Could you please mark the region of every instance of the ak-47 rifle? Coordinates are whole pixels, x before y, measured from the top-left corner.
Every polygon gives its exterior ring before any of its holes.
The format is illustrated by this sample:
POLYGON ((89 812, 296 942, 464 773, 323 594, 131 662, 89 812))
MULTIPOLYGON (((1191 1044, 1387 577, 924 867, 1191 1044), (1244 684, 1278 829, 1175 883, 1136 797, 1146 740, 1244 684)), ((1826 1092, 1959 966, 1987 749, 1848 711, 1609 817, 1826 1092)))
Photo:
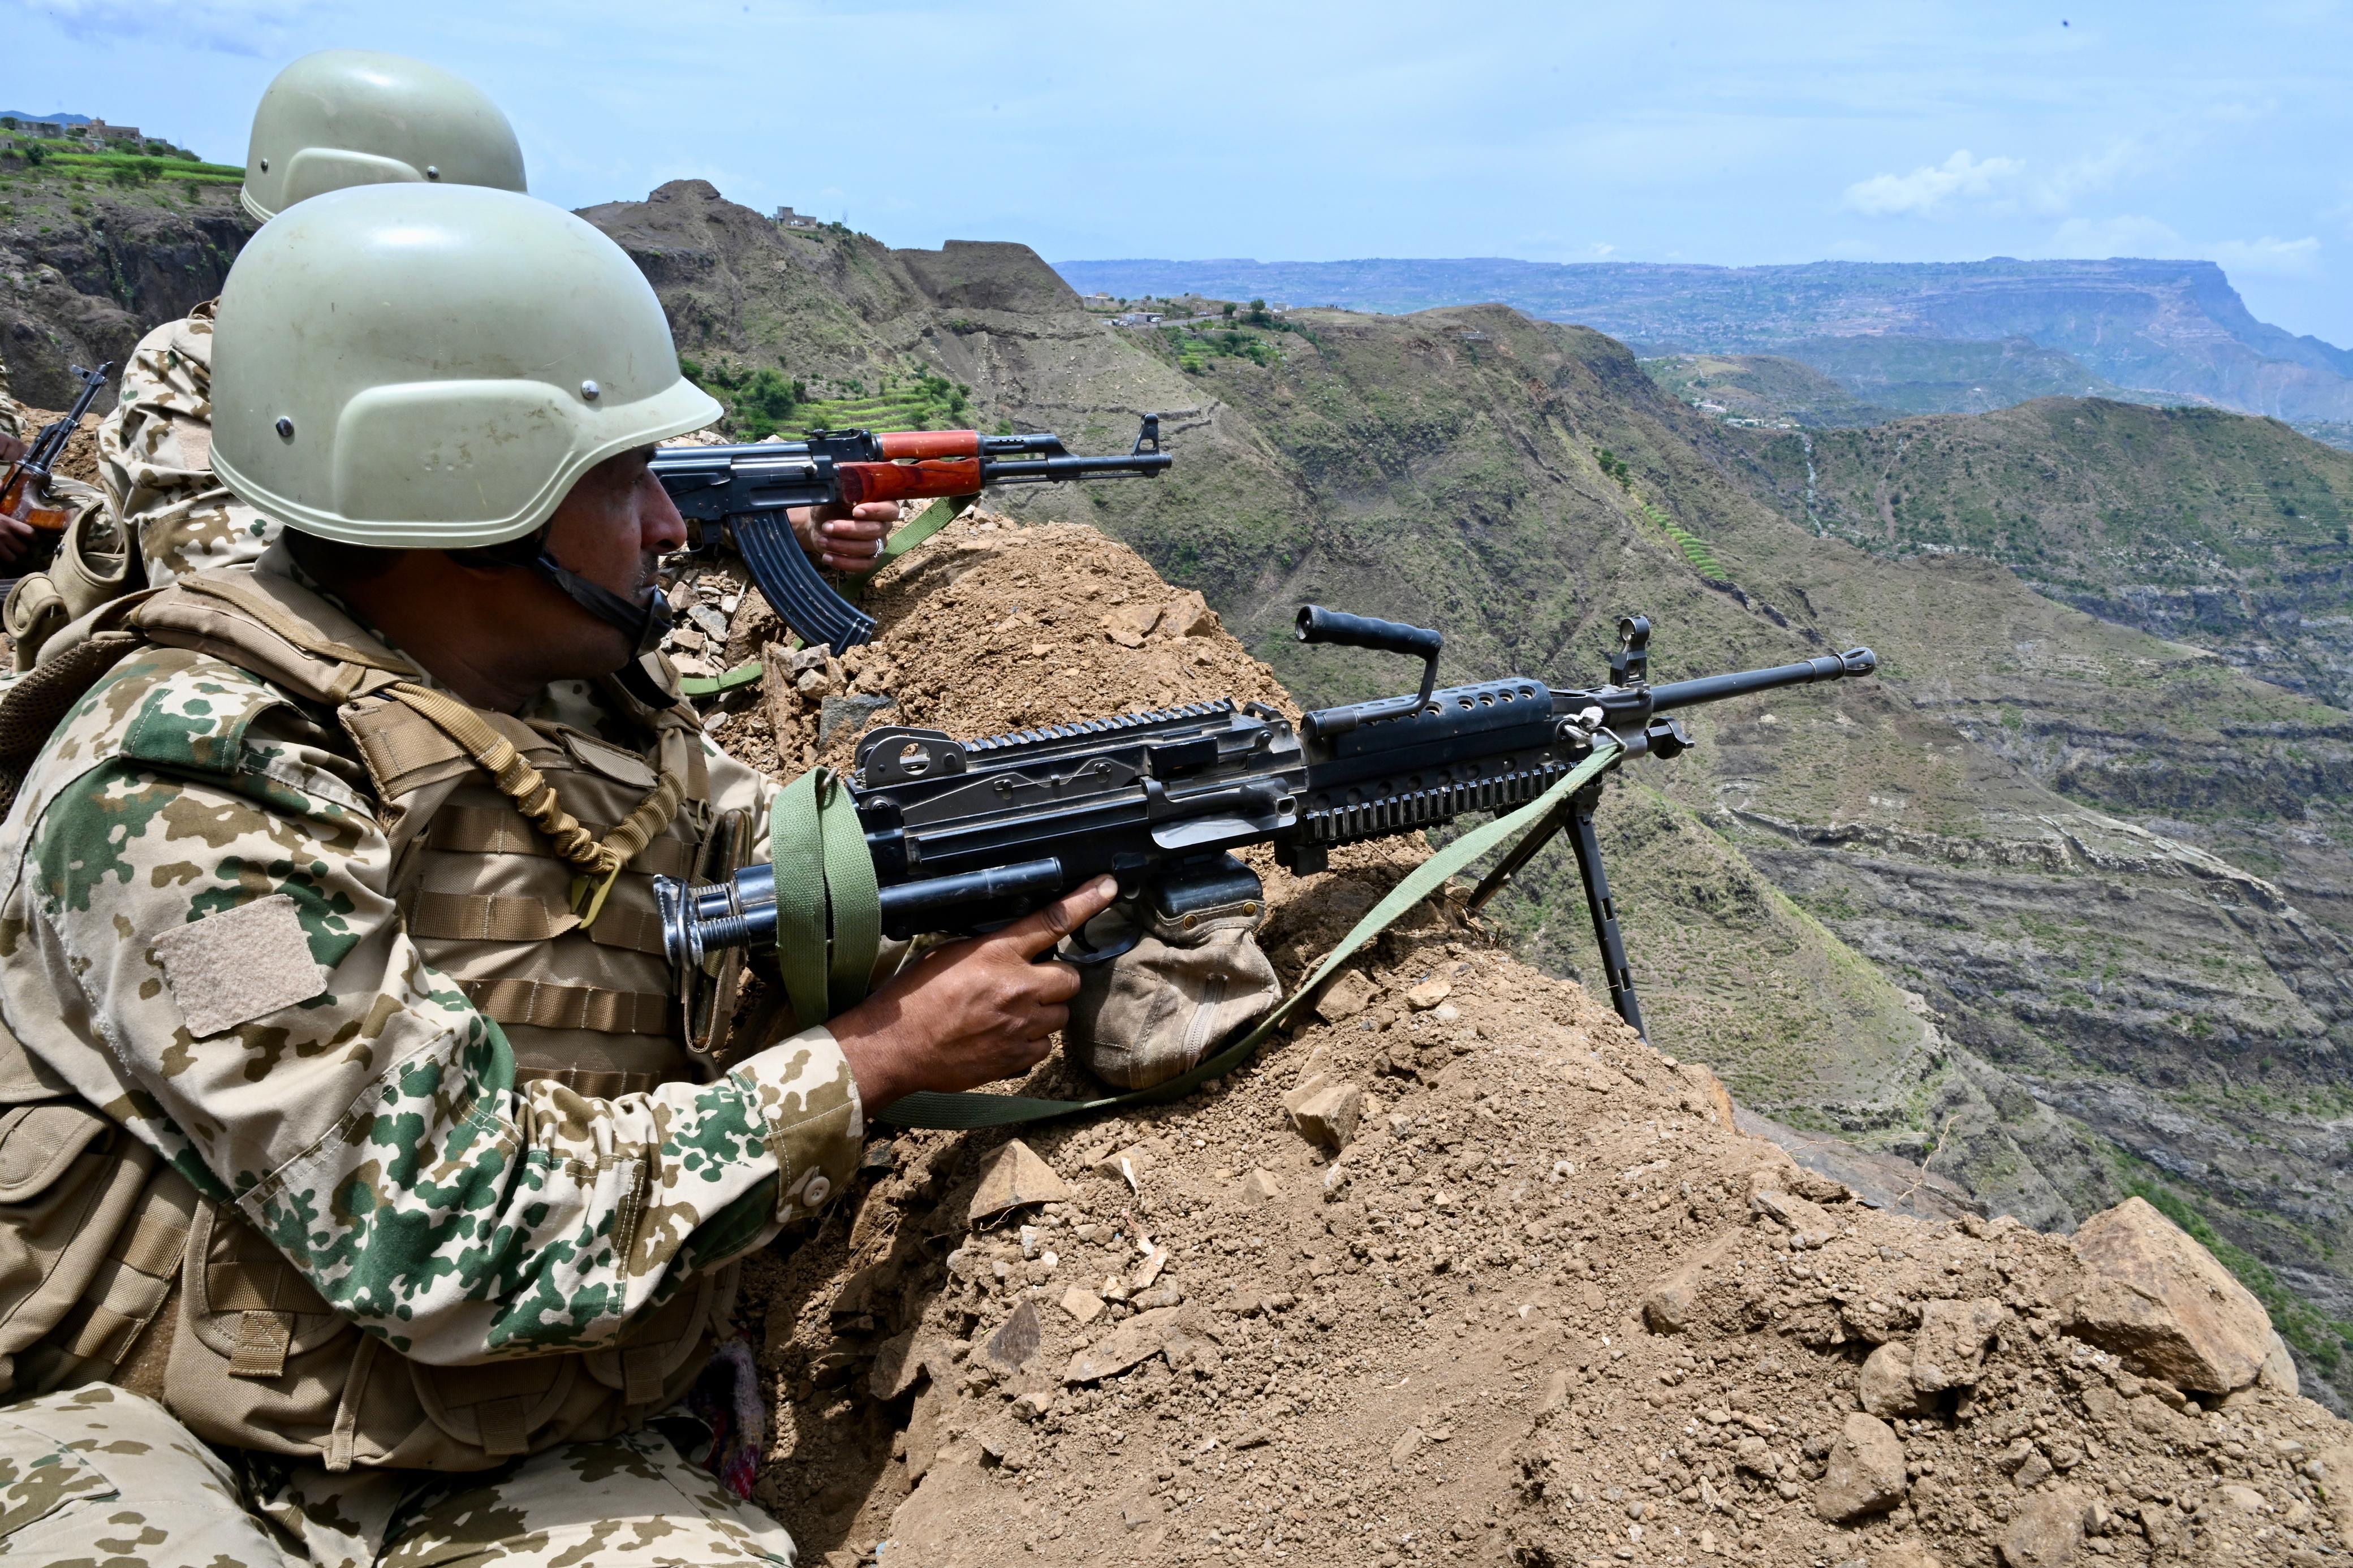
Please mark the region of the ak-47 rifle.
MULTIPOLYGON (((1523 676, 1433 690, 1442 638, 1438 631, 1304 606, 1297 617, 1299 640, 1399 652, 1425 660, 1419 693, 1308 712, 1296 727, 1271 709, 1224 700, 961 742, 936 730, 881 727, 861 739, 849 788, 874 869, 883 935, 976 932, 1013 920, 1107 872, 1118 878, 1123 901, 1147 900, 1165 917, 1259 896, 1257 877, 1229 851, 1264 842, 1293 871, 1323 870, 1332 847, 1439 826, 1469 812, 1505 812, 1539 798, 1611 734, 1615 761, 1646 752, 1670 758, 1693 743, 1672 710, 1750 693, 1873 672, 1876 658, 1868 647, 1788 665, 1652 686, 1648 679, 1648 619, 1622 619, 1608 684, 1565 690, 1523 676)), ((683 966, 716 949, 774 943, 778 922, 774 870, 758 864, 717 885, 656 879, 668 954, 683 966)), ((1556 806, 1487 877, 1470 900, 1479 908, 1553 836, 1568 828, 1614 1006, 1640 1032, 1642 1020, 1591 821, 1603 782, 1599 774, 1556 806)), ((1062 959, 1098 963, 1134 944, 1093 946, 1082 932, 1062 959)))
POLYGON ((1156 475, 1174 462, 1159 447, 1158 415, 1146 415, 1131 454, 1097 457, 1071 456, 1053 434, 986 435, 971 430, 921 432, 818 431, 803 441, 659 449, 649 465, 687 521, 728 528, 763 595, 788 626, 812 643, 824 642, 838 654, 870 638, 874 621, 830 588, 799 547, 786 514, 789 508, 948 497, 952 505, 993 486, 1156 475))
POLYGON ((101 364, 96 371, 69 367, 83 384, 67 415, 45 426, 24 454, 0 473, 0 514, 38 531, 26 553, 4 568, 9 577, 39 569, 55 552, 74 509, 52 505, 47 488, 56 463, 62 456, 69 439, 103 387, 111 364, 101 364))

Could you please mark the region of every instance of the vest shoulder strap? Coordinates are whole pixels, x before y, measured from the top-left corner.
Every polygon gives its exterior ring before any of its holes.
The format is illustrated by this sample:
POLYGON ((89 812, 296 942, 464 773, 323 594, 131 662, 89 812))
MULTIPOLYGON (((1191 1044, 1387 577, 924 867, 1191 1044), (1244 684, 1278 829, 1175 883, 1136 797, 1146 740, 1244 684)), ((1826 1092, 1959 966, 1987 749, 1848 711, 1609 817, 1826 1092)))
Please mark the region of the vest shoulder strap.
POLYGON ((179 579, 142 604, 130 621, 153 642, 206 652, 248 670, 303 700, 332 706, 420 674, 411 663, 370 639, 355 623, 291 579, 238 565, 179 579))

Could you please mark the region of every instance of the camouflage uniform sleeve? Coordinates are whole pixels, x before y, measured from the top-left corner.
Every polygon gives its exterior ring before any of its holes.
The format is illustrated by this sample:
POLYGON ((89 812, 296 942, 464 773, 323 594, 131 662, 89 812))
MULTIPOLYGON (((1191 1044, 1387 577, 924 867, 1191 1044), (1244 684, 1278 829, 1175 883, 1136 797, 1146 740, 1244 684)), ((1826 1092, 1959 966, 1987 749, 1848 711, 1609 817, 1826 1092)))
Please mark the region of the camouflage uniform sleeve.
POLYGON ((13 888, 0 910, 0 992, 8 1022, 37 1054, 268 1235, 338 1311, 417 1360, 448 1364, 606 1342, 688 1273, 812 1216, 854 1171, 863 1119, 849 1067, 828 1032, 810 1029, 752 1057, 722 1079, 599 1101, 543 1080, 520 1090, 504 1035, 417 953, 390 900, 390 849, 345 761, 263 683, 212 661, 157 676, 153 667, 193 655, 138 655, 152 668, 99 688, 37 765, 29 829, 12 820, 13 888), (230 965, 247 994, 242 1017, 176 960, 190 924, 278 897, 292 901, 291 955, 245 938, 230 965), (39 777, 90 723, 90 703, 117 710, 100 730, 130 740, 53 784, 39 777), (284 971, 315 963, 317 992, 290 1003, 253 977, 284 971))
POLYGON ((121 374, 120 402, 99 427, 97 447, 101 483, 114 513, 137 538, 149 584, 160 586, 184 574, 259 559, 275 530, 222 484, 210 468, 209 358, 212 307, 207 302, 187 319, 158 327, 141 341, 121 374))

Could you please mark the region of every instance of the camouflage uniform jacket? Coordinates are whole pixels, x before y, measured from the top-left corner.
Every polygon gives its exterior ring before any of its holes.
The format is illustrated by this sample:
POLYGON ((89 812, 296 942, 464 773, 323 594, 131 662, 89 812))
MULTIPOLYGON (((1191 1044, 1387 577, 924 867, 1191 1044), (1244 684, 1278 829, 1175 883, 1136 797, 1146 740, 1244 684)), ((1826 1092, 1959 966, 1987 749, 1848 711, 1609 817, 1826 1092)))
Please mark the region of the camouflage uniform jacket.
POLYGON ((5 360, 0 360, 0 437, 11 437, 28 441, 33 432, 28 428, 23 406, 15 400, 10 389, 7 369, 5 360))
MULTIPOLYGON (((275 1246, 332 1310, 414 1362, 447 1365, 611 1344, 688 1278, 811 1216, 854 1170, 863 1122, 849 1068, 829 1033, 814 1028, 749 1057, 719 1078, 596 1100, 549 1079, 518 1083, 514 1052, 501 1028, 421 958, 390 892, 396 870, 368 778, 332 714, 229 662, 185 648, 148 646, 114 667, 74 708, 34 763, 0 834, 0 1017, 37 1059, 275 1246), (288 955, 240 951, 212 984, 174 960, 175 932, 277 895, 291 902, 318 988, 300 997, 251 994, 288 955), (241 1020, 193 997, 225 984, 247 992, 241 1020)), ((609 721, 595 688, 571 682, 544 691, 524 718, 559 716, 591 734, 609 721)), ((763 805, 770 784, 705 742, 713 797, 763 805)), ((257 570, 292 575, 276 551, 257 570)))
POLYGON ((216 300, 197 305, 186 319, 160 326, 142 338, 120 376, 120 403, 100 426, 97 439, 101 484, 110 506, 128 534, 134 535, 149 584, 159 586, 187 574, 259 560, 278 529, 230 492, 212 471, 209 368, 216 300))

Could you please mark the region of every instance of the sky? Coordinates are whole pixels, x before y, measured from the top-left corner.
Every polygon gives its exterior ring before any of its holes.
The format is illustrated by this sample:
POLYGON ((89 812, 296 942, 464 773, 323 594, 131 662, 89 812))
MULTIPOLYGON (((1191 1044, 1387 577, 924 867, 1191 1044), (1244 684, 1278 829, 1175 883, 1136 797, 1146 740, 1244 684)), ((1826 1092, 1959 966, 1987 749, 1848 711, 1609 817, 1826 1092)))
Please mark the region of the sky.
POLYGON ((515 121, 535 193, 570 206, 639 197, 670 178, 699 177, 762 211, 786 203, 905 247, 959 238, 1020 240, 1049 258, 1462 257, 1757 263, 2126 256, 2212 258, 2260 318, 2353 347, 2353 0, 2008 5, 1690 0, 1672 7, 1572 4, 924 4, 918 0, 511 4, 497 1, 0 0, 11 58, 5 108, 102 115, 240 163, 253 103, 280 66, 313 48, 358 46, 421 56, 478 81, 515 121))

